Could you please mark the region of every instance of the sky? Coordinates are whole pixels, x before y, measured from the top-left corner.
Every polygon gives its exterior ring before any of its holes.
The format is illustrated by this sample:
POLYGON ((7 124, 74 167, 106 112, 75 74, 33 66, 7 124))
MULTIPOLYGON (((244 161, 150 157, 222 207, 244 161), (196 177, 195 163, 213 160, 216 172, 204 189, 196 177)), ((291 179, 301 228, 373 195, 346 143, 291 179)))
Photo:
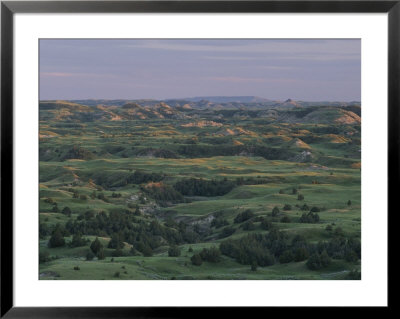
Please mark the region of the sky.
POLYGON ((39 51, 40 61, 40 100, 71 99, 163 99, 208 96, 255 96, 277 100, 293 99, 307 101, 361 101, 361 40, 357 39, 332 40, 312 39, 228 39, 150 39, 128 40, 112 39, 41 39, 39 51))

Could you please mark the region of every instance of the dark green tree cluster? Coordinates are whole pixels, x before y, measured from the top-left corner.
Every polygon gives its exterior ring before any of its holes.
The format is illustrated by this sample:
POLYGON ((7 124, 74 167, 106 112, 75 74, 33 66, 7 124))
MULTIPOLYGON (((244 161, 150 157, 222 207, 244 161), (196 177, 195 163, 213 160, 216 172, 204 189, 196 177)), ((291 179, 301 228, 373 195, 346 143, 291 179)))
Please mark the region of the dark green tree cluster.
POLYGON ((72 240, 70 244, 70 247, 81 247, 87 245, 88 241, 88 240, 82 237, 80 233, 76 233, 78 234, 74 234, 72 240))
POLYGON ((331 262, 331 259, 328 254, 326 250, 325 250, 320 254, 316 252, 312 254, 308 260, 307 259, 306 266, 311 270, 319 270, 319 269, 327 267, 331 262))
POLYGON ((249 209, 246 210, 240 213, 235 217, 234 222, 235 223, 241 223, 250 219, 254 217, 254 213, 249 209))
POLYGON ((182 194, 171 186, 170 185, 161 183, 161 184, 154 185, 143 187, 141 187, 141 190, 149 196, 153 198, 157 201, 160 202, 164 202, 168 201, 176 203, 180 202, 184 199, 183 198, 182 194))
POLYGON ((181 252, 180 248, 176 245, 172 245, 174 246, 170 246, 168 250, 168 256, 171 257, 176 257, 180 256, 181 252))
POLYGON ((320 219, 318 214, 311 211, 308 213, 303 213, 301 217, 300 218, 300 222, 303 223, 318 223, 320 219))
POLYGON ((69 236, 69 232, 63 227, 59 224, 57 224, 54 229, 50 238, 48 242, 48 247, 51 248, 61 247, 65 245, 65 241, 64 237, 67 236, 69 236))
POLYGON ((183 195, 192 196, 221 196, 226 194, 232 190, 237 184, 226 179, 220 180, 207 180, 201 179, 192 178, 181 180, 175 183, 174 187, 177 191, 183 195))
POLYGON ((105 259, 104 248, 103 246, 97 237, 96 238, 92 243, 91 242, 90 248, 94 255, 100 260, 105 259))
POLYGON ((220 261, 221 256, 221 252, 219 248, 215 246, 208 248, 203 248, 201 252, 199 253, 202 260, 205 261, 215 263, 220 261))
POLYGON ((223 228, 219 236, 219 238, 225 238, 231 236, 234 232, 235 234, 236 229, 231 226, 227 226, 223 228))

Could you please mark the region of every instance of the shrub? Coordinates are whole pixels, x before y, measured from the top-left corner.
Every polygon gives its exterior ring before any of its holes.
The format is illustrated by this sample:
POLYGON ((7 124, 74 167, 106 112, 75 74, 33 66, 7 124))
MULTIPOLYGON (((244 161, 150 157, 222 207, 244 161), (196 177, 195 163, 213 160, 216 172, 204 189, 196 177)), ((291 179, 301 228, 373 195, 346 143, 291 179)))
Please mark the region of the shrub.
POLYGON ((74 234, 72 240, 70 244, 71 247, 81 247, 86 245, 87 243, 87 239, 81 237, 80 233, 76 233, 78 234, 74 234))
POLYGON ((235 231, 234 227, 228 226, 224 228, 223 229, 219 237, 222 238, 228 237, 228 236, 232 235, 235 231))
POLYGON ((103 250, 103 246, 97 237, 96 238, 92 243, 91 242, 90 248, 92 252, 96 255, 102 250, 103 250))
POLYGON ((145 245, 142 251, 143 256, 146 257, 151 257, 153 255, 153 251, 149 245, 145 245))
POLYGON ((300 222, 303 223, 318 223, 320 219, 318 214, 310 211, 308 214, 304 213, 302 215, 300 218, 300 222))
POLYGON ((120 234, 114 233, 112 236, 110 241, 109 242, 107 247, 109 248, 118 249, 122 249, 124 246, 124 244, 120 234))
POLYGON ((80 267, 78 266, 74 266, 74 268, 72 269, 76 270, 80 270, 80 267))
POLYGON ((279 262, 282 263, 288 263, 293 261, 294 260, 294 256, 291 250, 285 250, 279 258, 279 262))
POLYGON ((93 260, 95 256, 92 251, 89 251, 86 255, 86 260, 89 261, 93 260))
POLYGON ((48 243, 48 247, 50 248, 61 247, 65 245, 65 241, 63 236, 59 228, 57 228, 53 233, 48 243))
POLYGON ((308 205, 307 204, 303 204, 303 207, 302 205, 300 209, 303 211, 309 211, 310 209, 308 205))
POLYGON ((344 256, 346 261, 348 262, 352 262, 353 263, 358 261, 358 256, 353 250, 349 249, 348 249, 345 254, 345 256, 344 256))
POLYGON ((331 264, 331 259, 328 254, 326 250, 322 250, 324 251, 320 254, 321 265, 324 267, 326 267, 331 264))
POLYGON ((46 250, 46 252, 40 251, 39 254, 39 263, 44 263, 50 261, 49 254, 46 250))
POLYGON ((63 214, 69 216, 71 216, 72 212, 70 208, 67 206, 66 207, 65 206, 61 212, 63 214))
POLYGON ((304 247, 299 247, 295 250, 294 255, 294 261, 298 262, 300 261, 307 260, 305 259, 309 258, 309 254, 308 250, 304 247))
POLYGON ((214 246, 214 247, 207 248, 203 248, 199 255, 203 261, 206 261, 215 263, 220 261, 220 259, 221 253, 219 248, 214 246))
POLYGON ((261 223, 260 225, 263 230, 269 230, 273 229, 273 225, 272 222, 271 222, 266 219, 264 219, 261 223))
POLYGON ((112 253, 112 256, 115 257, 120 257, 124 255, 123 251, 119 248, 115 249, 112 253))
POLYGON ((191 257, 191 261, 193 265, 200 266, 202 263, 202 259, 200 255, 201 254, 195 254, 191 257))
POLYGON ((287 216, 283 216, 280 221, 282 222, 280 223, 290 223, 291 221, 291 219, 287 216))
POLYGON ((104 260, 105 258, 104 249, 102 248, 97 254, 98 261, 99 260, 104 260))
POLYGON ((271 215, 274 217, 278 215, 280 212, 279 208, 276 206, 272 209, 272 211, 271 215))
POLYGON ((309 258, 306 263, 306 266, 311 270, 317 270, 321 268, 322 268, 321 260, 319 255, 317 253, 313 253, 309 258))
POLYGON ((290 211, 292 208, 293 207, 289 204, 285 204, 283 208, 283 210, 288 211, 290 211))
POLYGON ((171 257, 176 257, 180 256, 181 252, 180 248, 178 246, 174 245, 175 246, 171 246, 168 250, 168 256, 171 257))
POLYGON ((243 212, 239 213, 236 217, 235 216, 234 223, 240 223, 245 221, 253 217, 254 217, 254 213, 249 209, 248 209, 243 212))
POLYGON ((256 227, 255 226, 253 222, 252 221, 248 221, 242 225, 243 230, 244 230, 248 231, 255 230, 256 227))
POLYGON ((298 198, 296 199, 300 200, 304 200, 304 195, 300 194, 298 194, 298 198))

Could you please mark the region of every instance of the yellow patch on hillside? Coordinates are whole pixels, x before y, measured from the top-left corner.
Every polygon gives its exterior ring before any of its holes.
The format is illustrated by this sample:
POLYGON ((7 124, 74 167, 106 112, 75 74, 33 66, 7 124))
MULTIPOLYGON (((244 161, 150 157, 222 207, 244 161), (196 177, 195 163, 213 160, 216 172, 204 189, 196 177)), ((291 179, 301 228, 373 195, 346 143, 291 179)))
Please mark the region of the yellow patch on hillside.
POLYGON ((357 169, 361 168, 361 162, 356 162, 358 163, 353 163, 351 166, 352 168, 357 169))
POLYGON ((331 143, 346 143, 350 140, 342 136, 334 134, 327 134, 323 137, 329 138, 331 143))

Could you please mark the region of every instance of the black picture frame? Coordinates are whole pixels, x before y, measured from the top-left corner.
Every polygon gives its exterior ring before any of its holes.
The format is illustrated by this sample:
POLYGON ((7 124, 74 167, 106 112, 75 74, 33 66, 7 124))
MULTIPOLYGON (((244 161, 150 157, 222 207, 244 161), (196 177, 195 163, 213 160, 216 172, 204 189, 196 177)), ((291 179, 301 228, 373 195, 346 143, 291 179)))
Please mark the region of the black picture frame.
MULTIPOLYGON (((93 307, 81 308, 77 307, 55 308, 30 308, 14 307, 13 298, 13 184, 13 18, 15 13, 120 13, 125 12, 148 13, 222 13, 226 12, 249 13, 263 12, 267 13, 388 13, 388 66, 388 160, 388 225, 394 226, 389 212, 398 213, 396 199, 399 182, 399 161, 400 127, 399 123, 400 95, 400 0, 390 1, 363 0, 349 1, 281 1, 277 0, 267 1, 96 1, 1 1, 1 212, 1 317, 12 318, 97 318, 162 317, 170 318, 202 315, 211 308, 195 309, 173 307, 167 308, 93 307)), ((213 315, 228 315, 226 308, 213 308, 213 315)), ((276 308, 253 308, 270 313, 280 311, 276 308)), ((299 316, 306 308, 292 308, 299 316)), ((391 302, 389 297, 388 306, 380 309, 390 309, 391 302)), ((389 232, 388 244, 394 241, 389 239, 393 232, 389 232)), ((236 309, 234 314, 240 314, 242 310, 236 309)))

